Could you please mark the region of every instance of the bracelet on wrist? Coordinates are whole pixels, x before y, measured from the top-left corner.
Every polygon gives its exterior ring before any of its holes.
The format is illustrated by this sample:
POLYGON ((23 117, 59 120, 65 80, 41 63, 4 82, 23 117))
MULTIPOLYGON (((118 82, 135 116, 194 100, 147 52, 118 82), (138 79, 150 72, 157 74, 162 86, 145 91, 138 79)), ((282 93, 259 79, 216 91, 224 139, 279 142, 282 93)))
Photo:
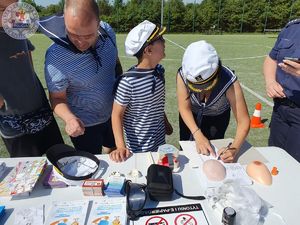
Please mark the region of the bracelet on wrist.
POLYGON ((194 134, 198 132, 200 129, 201 128, 197 128, 192 134, 194 137, 194 134))

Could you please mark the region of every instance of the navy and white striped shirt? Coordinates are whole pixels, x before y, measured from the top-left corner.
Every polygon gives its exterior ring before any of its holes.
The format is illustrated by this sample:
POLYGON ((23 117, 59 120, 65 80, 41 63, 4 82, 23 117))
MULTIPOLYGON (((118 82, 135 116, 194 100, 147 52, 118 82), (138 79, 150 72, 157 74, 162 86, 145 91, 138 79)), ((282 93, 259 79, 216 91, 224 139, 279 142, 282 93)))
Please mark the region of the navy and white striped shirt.
POLYGON ((117 59, 116 38, 113 29, 106 23, 101 21, 100 25, 107 33, 110 37, 104 37, 100 34, 95 47, 96 53, 89 50, 82 52, 75 52, 59 44, 55 43, 49 47, 46 54, 45 69, 45 75, 48 88, 50 92, 58 92, 67 91, 67 102, 70 109, 77 117, 81 119, 86 127, 106 122, 111 117, 113 98, 113 92, 115 81, 115 68, 117 59), (96 54, 98 59, 94 59, 96 54))
POLYGON ((165 96, 164 73, 163 66, 159 65, 154 69, 139 69, 134 67, 124 74, 123 74, 116 91, 115 102, 126 107, 123 119, 127 147, 134 152, 157 151, 159 145, 165 144, 165 135, 164 112, 165 96))

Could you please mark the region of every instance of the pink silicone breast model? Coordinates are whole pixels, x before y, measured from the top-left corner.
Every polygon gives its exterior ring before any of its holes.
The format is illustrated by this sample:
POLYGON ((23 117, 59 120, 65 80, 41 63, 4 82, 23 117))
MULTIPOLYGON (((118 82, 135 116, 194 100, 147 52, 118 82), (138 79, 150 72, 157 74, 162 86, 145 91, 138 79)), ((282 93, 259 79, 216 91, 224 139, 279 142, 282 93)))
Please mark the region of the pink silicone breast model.
POLYGON ((209 180, 214 181, 221 181, 225 179, 226 175, 226 169, 219 161, 212 159, 205 161, 202 168, 204 173, 207 177, 209 180))
POLYGON ((265 164, 259 161, 253 161, 247 166, 246 170, 248 175, 254 180, 259 183, 266 185, 271 185, 272 183, 272 177, 270 173, 270 172, 265 164))

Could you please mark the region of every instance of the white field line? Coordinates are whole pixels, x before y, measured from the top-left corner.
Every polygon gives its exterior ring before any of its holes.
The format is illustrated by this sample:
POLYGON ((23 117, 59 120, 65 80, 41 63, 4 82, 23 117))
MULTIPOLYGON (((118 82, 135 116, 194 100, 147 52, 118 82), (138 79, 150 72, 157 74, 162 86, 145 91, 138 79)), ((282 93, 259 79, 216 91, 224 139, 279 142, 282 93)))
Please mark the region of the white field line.
MULTIPOLYGON (((266 55, 263 55, 259 56, 253 56, 247 57, 233 58, 223 59, 222 57, 222 61, 228 61, 241 60, 254 59, 258 58, 262 58, 266 57, 266 55)), ((167 61, 180 61, 183 59, 177 58, 179 59, 165 58, 162 60, 167 61)), ((118 57, 124 58, 128 58, 135 59, 135 57, 127 56, 120 56, 118 57)))
POLYGON ((261 96, 249 88, 244 85, 245 84, 240 83, 240 84, 242 87, 244 89, 259 99, 271 107, 275 106, 274 105, 274 103, 261 96))
MULTIPOLYGON (((242 88, 262 101, 271 107, 273 107, 273 103, 268 100, 265 98, 261 96, 257 93, 241 83, 242 88)), ((178 44, 173 41, 169 40, 170 39, 164 38, 168 41, 184 50, 186 49, 182 46, 178 44)), ((245 59, 243 58, 235 58, 237 59, 231 58, 233 59, 226 59, 228 60, 232 60, 245 59)), ((255 56, 253 57, 250 58, 257 58, 264 57, 266 56, 255 56)), ((224 60, 226 60, 225 58, 224 60)))

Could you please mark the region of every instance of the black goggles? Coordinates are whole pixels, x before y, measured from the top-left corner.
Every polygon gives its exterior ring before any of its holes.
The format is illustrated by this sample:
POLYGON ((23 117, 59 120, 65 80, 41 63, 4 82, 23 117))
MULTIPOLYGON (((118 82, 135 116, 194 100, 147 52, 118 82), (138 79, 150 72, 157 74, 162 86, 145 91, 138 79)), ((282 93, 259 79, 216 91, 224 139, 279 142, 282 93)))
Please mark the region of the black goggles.
POLYGON ((135 220, 139 218, 140 213, 143 209, 146 203, 147 197, 146 189, 146 185, 145 184, 141 184, 133 183, 129 180, 127 180, 125 184, 125 188, 127 205, 126 207, 127 215, 130 220, 135 220))

